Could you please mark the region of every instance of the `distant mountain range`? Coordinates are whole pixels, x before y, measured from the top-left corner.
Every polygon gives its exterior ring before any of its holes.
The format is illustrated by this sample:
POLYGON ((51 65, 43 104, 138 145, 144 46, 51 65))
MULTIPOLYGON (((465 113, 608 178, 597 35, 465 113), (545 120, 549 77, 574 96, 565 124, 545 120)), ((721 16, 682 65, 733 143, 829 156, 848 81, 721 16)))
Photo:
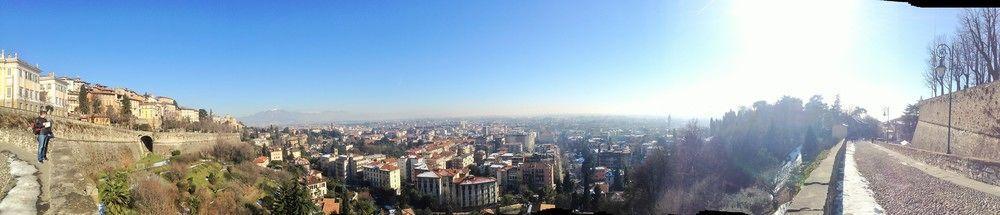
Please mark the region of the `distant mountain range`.
MULTIPOLYGON (((281 126, 296 125, 324 124, 328 123, 354 121, 383 120, 413 119, 436 118, 452 118, 444 114, 417 114, 405 112, 395 113, 361 113, 345 111, 332 111, 312 112, 294 111, 278 109, 273 109, 238 118, 240 121, 249 126, 261 127, 271 125, 281 126)), ((526 116, 529 117, 610 117, 614 118, 627 116, 575 114, 565 114, 561 115, 526 116)), ((672 125, 675 127, 685 126, 691 119, 682 119, 678 117, 673 119, 672 125)), ((630 116, 636 118, 649 118, 666 120, 666 118, 661 116, 630 116)), ((471 116, 470 118, 488 118, 495 117, 506 118, 510 116, 471 116)), ((699 125, 708 126, 708 119, 697 119, 699 125)))
POLYGON ((247 125, 254 126, 281 125, 301 124, 326 123, 340 121, 365 120, 375 118, 375 115, 367 114, 360 114, 343 111, 304 112, 292 111, 277 109, 273 109, 238 118, 247 125))

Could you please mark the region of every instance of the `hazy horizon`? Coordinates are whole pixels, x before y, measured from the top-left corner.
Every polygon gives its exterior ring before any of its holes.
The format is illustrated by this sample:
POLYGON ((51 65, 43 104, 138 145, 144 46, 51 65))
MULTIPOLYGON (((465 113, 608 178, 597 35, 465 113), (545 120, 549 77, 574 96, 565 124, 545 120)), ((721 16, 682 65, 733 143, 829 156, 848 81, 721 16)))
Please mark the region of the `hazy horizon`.
POLYGON ((24 59, 60 76, 81 77, 86 81, 173 97, 183 105, 241 117, 272 109, 306 112, 337 111, 364 114, 385 114, 408 118, 480 116, 524 116, 578 114, 711 118, 760 100, 772 102, 786 95, 806 100, 813 94, 822 94, 828 103, 838 94, 846 106, 860 106, 882 119, 882 108, 889 108, 891 118, 900 115, 904 106, 930 94, 922 84, 926 45, 936 36, 954 31, 958 9, 919 9, 904 3, 861 1, 835 2, 770 1, 749 3, 740 1, 614 2, 394 2, 390 3, 294 2, 186 2, 182 4, 163 2, 120 2, 116 4, 77 2, 0 2, 0 26, 22 32, 0 36, 0 48, 19 52, 24 59))

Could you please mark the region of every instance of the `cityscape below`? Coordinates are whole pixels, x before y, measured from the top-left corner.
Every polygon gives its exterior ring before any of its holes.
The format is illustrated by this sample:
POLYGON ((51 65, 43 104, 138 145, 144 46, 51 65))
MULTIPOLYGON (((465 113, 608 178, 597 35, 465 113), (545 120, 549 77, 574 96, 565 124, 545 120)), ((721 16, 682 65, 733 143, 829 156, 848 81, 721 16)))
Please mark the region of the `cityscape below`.
POLYGON ((950 2, 790 1, 623 2, 581 1, 498 2, 206 1, 53 2, 43 1, 0 1, 0 26, 11 31, 0 37, 0 214, 132 215, 136 214, 375 215, 682 214, 998 214, 1000 208, 1000 9, 994 3, 950 2))

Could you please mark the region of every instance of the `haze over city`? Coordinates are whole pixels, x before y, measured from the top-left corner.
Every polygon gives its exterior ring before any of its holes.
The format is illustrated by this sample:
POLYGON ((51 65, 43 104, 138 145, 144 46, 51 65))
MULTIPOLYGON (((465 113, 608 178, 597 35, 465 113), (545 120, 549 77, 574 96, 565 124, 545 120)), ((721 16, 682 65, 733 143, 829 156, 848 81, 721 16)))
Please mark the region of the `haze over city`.
POLYGON ((658 214, 994 214, 1000 207, 1000 2, 920 1, 716 0, 700 1, 255 1, 34 1, 0 0, 0 143, 0 214, 310 214, 379 215, 658 214))
POLYGON ((244 116, 271 109, 310 112, 333 111, 406 117, 424 117, 562 114, 614 114, 689 117, 717 117, 728 110, 760 100, 774 101, 784 95, 806 98, 819 93, 829 101, 838 94, 845 100, 874 111, 889 107, 893 117, 901 113, 904 106, 930 94, 919 82, 924 66, 926 44, 933 36, 954 30, 956 10, 920 10, 903 3, 865 1, 825 2, 772 1, 748 3, 741 1, 604 2, 597 1, 501 2, 279 2, 119 2, 115 4, 93 4, 86 2, 0 1, 0 26, 20 32, 0 35, 0 47, 22 52, 47 71, 173 96, 193 106, 212 107, 215 112, 244 116))

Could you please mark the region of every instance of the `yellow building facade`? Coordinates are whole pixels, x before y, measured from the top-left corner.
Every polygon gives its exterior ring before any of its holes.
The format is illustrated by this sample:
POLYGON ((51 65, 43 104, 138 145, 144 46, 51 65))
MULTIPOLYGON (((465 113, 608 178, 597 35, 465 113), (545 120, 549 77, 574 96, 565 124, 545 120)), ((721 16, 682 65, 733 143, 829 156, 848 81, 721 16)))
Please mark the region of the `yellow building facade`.
POLYGON ((0 50, 0 106, 32 111, 40 111, 45 105, 42 101, 42 92, 40 84, 38 82, 40 78, 41 70, 36 66, 30 64, 22 59, 16 54, 9 54, 0 50))

